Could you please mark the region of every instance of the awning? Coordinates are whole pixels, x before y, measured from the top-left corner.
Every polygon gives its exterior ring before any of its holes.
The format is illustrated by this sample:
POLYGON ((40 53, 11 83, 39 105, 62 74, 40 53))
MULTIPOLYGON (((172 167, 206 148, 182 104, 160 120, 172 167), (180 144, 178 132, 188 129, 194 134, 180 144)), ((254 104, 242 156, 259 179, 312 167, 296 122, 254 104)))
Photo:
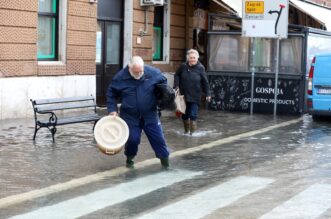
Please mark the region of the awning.
POLYGON ((331 18, 330 20, 331 14, 331 10, 320 6, 305 2, 297 0, 290 0, 291 4, 291 5, 295 7, 319 21, 324 24, 328 31, 330 31, 331 29, 331 18))
POLYGON ((222 6, 230 11, 229 8, 233 10, 230 10, 235 13, 236 13, 237 16, 241 18, 242 16, 242 0, 212 0, 222 6))
POLYGON ((222 0, 222 2, 223 2, 232 8, 236 11, 239 17, 242 17, 242 0, 222 0))

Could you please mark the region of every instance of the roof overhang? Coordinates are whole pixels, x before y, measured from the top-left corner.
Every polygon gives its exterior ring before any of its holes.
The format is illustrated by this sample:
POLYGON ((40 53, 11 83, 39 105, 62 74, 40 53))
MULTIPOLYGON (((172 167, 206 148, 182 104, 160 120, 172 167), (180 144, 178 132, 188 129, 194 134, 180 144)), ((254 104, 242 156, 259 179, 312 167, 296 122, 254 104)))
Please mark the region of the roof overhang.
POLYGON ((290 0, 291 5, 304 13, 309 15, 318 21, 325 26, 328 31, 330 31, 331 29, 331 10, 321 6, 319 6, 315 4, 297 0, 290 0))
POLYGON ((241 18, 242 16, 242 0, 211 0, 214 2, 218 4, 229 11, 231 13, 236 15, 241 18))

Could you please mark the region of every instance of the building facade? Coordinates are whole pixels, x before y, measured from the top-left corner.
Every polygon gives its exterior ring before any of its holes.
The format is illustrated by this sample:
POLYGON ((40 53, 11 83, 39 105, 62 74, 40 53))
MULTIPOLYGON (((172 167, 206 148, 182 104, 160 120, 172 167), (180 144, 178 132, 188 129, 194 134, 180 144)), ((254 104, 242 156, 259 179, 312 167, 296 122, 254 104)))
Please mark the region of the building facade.
POLYGON ((86 95, 98 96, 97 101, 100 106, 105 105, 105 91, 113 75, 121 68, 126 65, 132 55, 141 55, 148 64, 154 65, 170 75, 174 72, 176 68, 185 58, 185 49, 192 47, 192 32, 193 0, 167 0, 163 6, 141 6, 141 0, 115 0, 111 1, 103 0, 96 1, 92 0, 25 0, 9 1, 5 0, 0 2, 0 119, 27 117, 33 116, 30 99, 36 99, 86 95))
POLYGON ((313 2, 317 4, 331 8, 331 0, 311 0, 311 2, 313 2))
MULTIPOLYGON (((105 95, 107 87, 115 73, 127 64, 132 55, 141 55, 146 63, 159 68, 165 73, 171 85, 173 74, 180 63, 185 60, 185 53, 188 48, 195 48, 199 50, 202 62, 207 66, 206 53, 208 21, 208 13, 218 13, 226 16, 214 23, 219 30, 236 29, 241 29, 241 22, 225 17, 233 16, 237 8, 238 1, 218 0, 163 0, 161 5, 142 5, 143 0, 20 0, 13 1, 2 0, 0 4, 0 119, 27 117, 33 116, 30 99, 54 98, 59 97, 93 95, 96 99, 99 106, 105 106, 105 95)), ((322 23, 298 8, 290 6, 289 23, 315 27, 321 27, 322 23)), ((329 6, 331 0, 315 0, 316 4, 329 6)))
POLYGON ((0 1, 0 119, 23 117, 29 117, 33 115, 30 98, 45 98, 78 95, 86 95, 95 93, 95 39, 97 4, 92 4, 87 0, 27 0, 9 1, 0 1))

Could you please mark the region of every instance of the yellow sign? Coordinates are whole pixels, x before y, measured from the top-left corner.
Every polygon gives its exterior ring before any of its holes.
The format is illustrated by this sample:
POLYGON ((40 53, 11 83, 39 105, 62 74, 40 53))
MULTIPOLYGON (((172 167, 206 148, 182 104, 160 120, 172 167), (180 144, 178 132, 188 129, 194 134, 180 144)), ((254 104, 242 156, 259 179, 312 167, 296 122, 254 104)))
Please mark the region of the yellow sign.
POLYGON ((264 14, 264 2, 262 1, 247 1, 245 5, 245 13, 248 14, 264 14))

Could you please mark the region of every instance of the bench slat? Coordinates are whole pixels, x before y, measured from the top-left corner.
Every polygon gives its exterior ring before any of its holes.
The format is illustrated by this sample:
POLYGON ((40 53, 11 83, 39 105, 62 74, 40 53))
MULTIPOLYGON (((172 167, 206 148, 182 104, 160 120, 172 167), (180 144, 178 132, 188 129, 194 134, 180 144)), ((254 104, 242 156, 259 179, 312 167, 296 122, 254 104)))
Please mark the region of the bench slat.
POLYGON ((36 107, 36 111, 40 113, 43 112, 49 112, 57 110, 74 109, 83 108, 94 107, 97 105, 94 103, 75 103, 77 104, 72 103, 68 104, 51 105, 39 106, 36 107))
POLYGON ((84 117, 77 117, 63 118, 59 119, 57 125, 62 125, 74 123, 86 122, 95 121, 99 120, 101 117, 102 116, 95 115, 94 116, 84 117))
POLYGON ((84 101, 93 100, 94 102, 94 97, 92 96, 80 96, 78 97, 68 97, 60 98, 46 99, 32 100, 35 105, 51 104, 60 103, 73 102, 80 101, 84 101))
MULTIPOLYGON (((95 114, 88 114, 84 115, 71 117, 67 117, 59 118, 57 122, 57 125, 62 125, 74 123, 85 122, 95 121, 99 120, 102 116, 95 114)), ((48 120, 44 120, 40 121, 37 121, 43 124, 47 124, 51 125, 48 120)))

